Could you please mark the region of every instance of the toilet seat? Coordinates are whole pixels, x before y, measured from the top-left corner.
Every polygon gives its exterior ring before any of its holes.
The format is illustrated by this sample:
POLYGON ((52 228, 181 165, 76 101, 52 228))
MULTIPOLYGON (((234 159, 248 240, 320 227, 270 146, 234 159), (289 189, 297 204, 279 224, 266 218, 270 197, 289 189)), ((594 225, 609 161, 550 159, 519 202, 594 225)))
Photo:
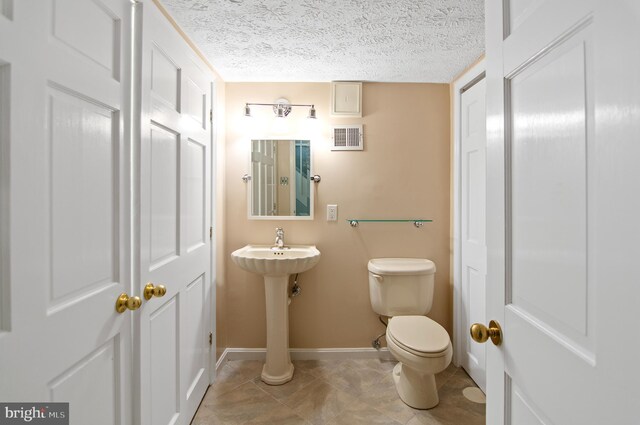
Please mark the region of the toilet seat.
POLYGON ((450 350, 451 345, 449 335, 441 325, 429 318, 424 316, 397 316, 390 319, 386 333, 388 338, 392 339, 395 344, 404 350, 417 356, 426 358, 441 357, 447 355, 450 350))

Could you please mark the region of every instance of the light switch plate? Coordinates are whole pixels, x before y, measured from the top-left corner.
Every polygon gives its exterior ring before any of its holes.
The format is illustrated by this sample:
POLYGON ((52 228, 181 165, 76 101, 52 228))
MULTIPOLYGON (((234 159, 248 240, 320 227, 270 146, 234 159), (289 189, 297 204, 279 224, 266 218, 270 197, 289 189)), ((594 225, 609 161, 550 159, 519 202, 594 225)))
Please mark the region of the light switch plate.
POLYGON ((339 206, 330 204, 328 205, 327 206, 327 221, 337 221, 338 215, 338 207, 339 206))

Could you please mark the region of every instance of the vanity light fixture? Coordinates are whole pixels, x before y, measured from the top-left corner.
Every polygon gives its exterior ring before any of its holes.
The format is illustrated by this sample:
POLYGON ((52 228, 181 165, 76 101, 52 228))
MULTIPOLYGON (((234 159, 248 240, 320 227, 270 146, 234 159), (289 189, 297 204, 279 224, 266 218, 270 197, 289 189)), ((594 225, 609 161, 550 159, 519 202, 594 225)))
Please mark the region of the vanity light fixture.
MULTIPOLYGON (((310 177, 310 180, 314 182, 314 183, 318 183, 321 182, 321 176, 316 174, 310 177)), ((241 178, 244 183, 247 183, 252 180, 252 176, 248 174, 244 174, 241 178)), ((416 224, 416 227, 421 227, 421 222, 420 225, 416 224)), ((281 184, 283 184, 282 182, 281 180, 281 184)), ((288 180, 287 183, 288 185, 288 180)))
POLYGON ((309 113, 307 118, 312 119, 317 119, 315 106, 312 104, 291 104, 285 99, 280 99, 273 103, 246 103, 244 109, 244 117, 251 117, 251 106, 271 106, 277 118, 283 118, 289 115, 293 107, 309 107, 309 113))

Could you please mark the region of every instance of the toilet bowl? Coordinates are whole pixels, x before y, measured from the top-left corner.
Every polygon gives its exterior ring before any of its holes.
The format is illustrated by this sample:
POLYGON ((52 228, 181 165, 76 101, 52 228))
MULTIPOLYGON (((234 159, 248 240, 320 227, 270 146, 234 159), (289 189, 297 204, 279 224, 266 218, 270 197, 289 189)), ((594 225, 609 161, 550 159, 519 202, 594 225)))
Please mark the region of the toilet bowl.
POLYGON ((417 409, 428 409, 434 407, 439 403, 439 399, 434 375, 445 370, 452 360, 452 348, 448 333, 443 327, 434 321, 424 316, 398 316, 390 319, 386 333, 387 346, 390 352, 399 362, 393 370, 393 376, 399 396, 408 405, 417 409))
POLYGON ((394 369, 393 376, 399 396, 407 405, 419 409, 428 409, 437 405, 439 401, 434 375, 446 369, 452 359, 452 347, 448 333, 440 324, 425 316, 430 310, 433 302, 435 264, 428 259, 410 258, 383 258, 370 260, 368 265, 370 296, 373 310, 381 316, 390 317, 386 332, 387 345, 390 352, 399 362, 394 369))

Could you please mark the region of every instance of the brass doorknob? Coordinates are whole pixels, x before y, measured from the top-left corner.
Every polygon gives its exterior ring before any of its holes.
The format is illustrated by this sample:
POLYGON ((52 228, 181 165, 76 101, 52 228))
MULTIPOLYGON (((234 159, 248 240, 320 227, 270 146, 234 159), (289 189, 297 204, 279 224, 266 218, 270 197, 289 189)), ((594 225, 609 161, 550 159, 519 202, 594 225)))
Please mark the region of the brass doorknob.
POLYGON ((142 303, 141 299, 137 296, 130 297, 127 293, 123 293, 119 295, 116 301, 115 308, 118 313, 122 313, 127 310, 136 310, 140 307, 142 303))
POLYGON ((155 286, 153 283, 149 283, 145 285, 143 293, 144 295, 145 300, 149 300, 153 297, 163 297, 166 293, 166 288, 165 286, 160 284, 156 285, 155 286))
POLYGON ((497 346, 501 345, 502 339, 502 333, 500 325, 495 321, 491 320, 489 324, 489 328, 479 323, 474 323, 470 328, 470 332, 471 338, 475 341, 479 343, 485 343, 489 339, 497 346))

